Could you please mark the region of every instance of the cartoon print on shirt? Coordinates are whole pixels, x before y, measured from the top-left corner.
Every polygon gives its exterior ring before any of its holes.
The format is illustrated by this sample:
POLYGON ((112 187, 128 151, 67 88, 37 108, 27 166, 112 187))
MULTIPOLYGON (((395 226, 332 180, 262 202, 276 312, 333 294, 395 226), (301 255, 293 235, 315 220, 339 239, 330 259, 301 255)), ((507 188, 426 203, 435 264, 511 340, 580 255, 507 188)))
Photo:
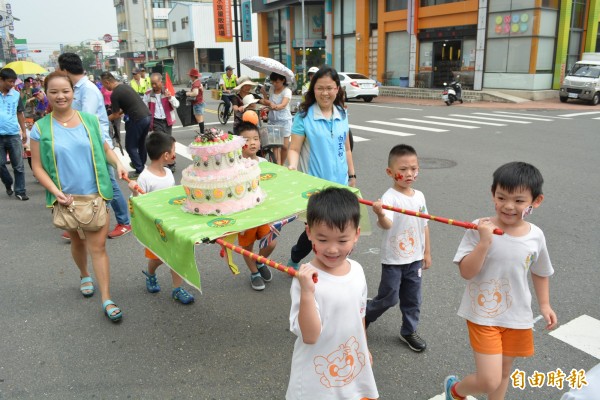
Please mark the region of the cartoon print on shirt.
POLYGON ((473 310, 477 315, 488 318, 493 318, 503 313, 511 307, 512 303, 512 297, 510 294, 511 287, 507 279, 501 279, 497 280, 493 279, 490 281, 477 283, 473 282, 469 284, 469 293, 471 297, 473 310))
POLYGON ((529 253, 526 258, 523 265, 525 270, 528 271, 535 261, 535 256, 533 253, 529 253))
POLYGON ((359 343, 355 337, 351 337, 346 343, 339 346, 339 348, 325 357, 321 356, 314 357, 315 372, 321 376, 320 380, 321 384, 328 388, 335 387, 341 387, 351 383, 354 379, 362 370, 366 362, 365 354, 359 352, 359 343))
POLYGON ((389 240, 390 240, 391 248, 398 257, 402 257, 406 258, 410 257, 414 254, 417 247, 417 237, 415 229, 411 227, 400 234, 392 236, 389 240))

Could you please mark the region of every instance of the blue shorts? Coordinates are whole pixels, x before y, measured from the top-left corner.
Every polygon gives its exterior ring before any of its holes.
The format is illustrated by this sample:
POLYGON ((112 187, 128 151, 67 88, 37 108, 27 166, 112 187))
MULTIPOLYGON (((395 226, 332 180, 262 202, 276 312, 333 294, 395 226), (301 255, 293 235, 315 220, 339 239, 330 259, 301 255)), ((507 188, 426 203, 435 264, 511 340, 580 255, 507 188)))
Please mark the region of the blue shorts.
POLYGON ((193 111, 194 115, 204 115, 205 103, 199 103, 193 105, 193 111))

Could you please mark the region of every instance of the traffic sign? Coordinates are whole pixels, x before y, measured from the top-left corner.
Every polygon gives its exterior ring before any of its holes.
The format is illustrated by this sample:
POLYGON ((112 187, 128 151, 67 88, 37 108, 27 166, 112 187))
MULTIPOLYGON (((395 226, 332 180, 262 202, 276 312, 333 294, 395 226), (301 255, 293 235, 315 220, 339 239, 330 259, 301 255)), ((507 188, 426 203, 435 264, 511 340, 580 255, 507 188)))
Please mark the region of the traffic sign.
POLYGON ((103 37, 104 42, 106 43, 110 43, 112 40, 112 36, 109 34, 105 34, 103 37))

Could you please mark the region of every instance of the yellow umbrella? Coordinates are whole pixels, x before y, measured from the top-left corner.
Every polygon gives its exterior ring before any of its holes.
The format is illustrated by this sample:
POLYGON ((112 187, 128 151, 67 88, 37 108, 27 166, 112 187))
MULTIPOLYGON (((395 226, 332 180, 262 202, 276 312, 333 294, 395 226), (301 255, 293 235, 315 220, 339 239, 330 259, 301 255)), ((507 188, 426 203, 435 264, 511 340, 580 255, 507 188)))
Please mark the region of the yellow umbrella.
POLYGON ((40 74, 46 74, 50 72, 38 64, 32 62, 26 61, 16 61, 7 64, 2 68, 10 68, 14 70, 17 75, 40 74))

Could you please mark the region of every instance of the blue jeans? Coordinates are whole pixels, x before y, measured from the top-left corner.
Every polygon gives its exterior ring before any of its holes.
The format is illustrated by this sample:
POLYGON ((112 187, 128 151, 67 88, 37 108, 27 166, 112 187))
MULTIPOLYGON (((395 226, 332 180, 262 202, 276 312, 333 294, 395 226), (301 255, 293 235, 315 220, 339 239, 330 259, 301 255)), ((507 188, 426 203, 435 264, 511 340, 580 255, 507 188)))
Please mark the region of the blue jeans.
POLYGON ((126 132, 125 143, 126 150, 137 173, 141 173, 144 169, 147 158, 147 153, 145 145, 145 141, 148 134, 151 120, 151 116, 148 116, 135 121, 130 120, 125 123, 125 128, 126 132))
POLYGON ((382 274, 377 296, 373 300, 368 303, 367 307, 365 321, 369 323, 376 321, 385 311, 400 302, 400 309, 402 313, 402 320, 401 335, 409 335, 415 332, 419 321, 421 300, 422 266, 422 260, 410 264, 396 265, 382 264, 382 274))
POLYGON ((110 202, 110 206, 111 206, 115 214, 116 219, 118 224, 125 225, 130 225, 130 220, 128 210, 128 206, 127 202, 124 197, 117 181, 115 177, 115 172, 113 167, 109 165, 109 171, 112 185, 113 189, 113 198, 110 202))
POLYGON ((18 195, 26 195, 23 155, 23 143, 21 139, 21 134, 16 135, 0 135, 0 177, 5 186, 14 185, 14 192, 18 195), (6 166, 6 155, 8 154, 14 173, 14 181, 6 166))

